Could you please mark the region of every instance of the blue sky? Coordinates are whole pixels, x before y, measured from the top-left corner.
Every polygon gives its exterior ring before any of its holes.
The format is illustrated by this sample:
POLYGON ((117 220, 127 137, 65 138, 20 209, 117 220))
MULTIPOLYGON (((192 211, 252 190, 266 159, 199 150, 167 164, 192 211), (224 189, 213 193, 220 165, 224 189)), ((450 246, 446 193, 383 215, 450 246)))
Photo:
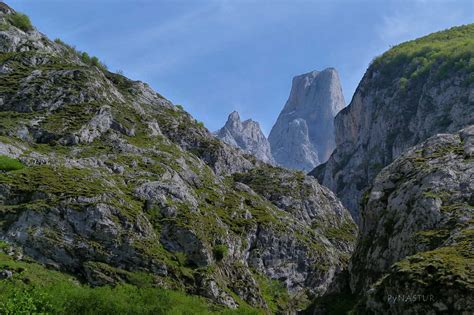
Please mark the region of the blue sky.
POLYGON ((288 97, 293 75, 334 66, 339 72, 345 97, 348 103, 369 62, 392 45, 452 26, 474 22, 474 1, 400 0, 313 0, 177 0, 171 1, 131 0, 41 0, 12 0, 6 2, 17 10, 28 14, 39 30, 53 39, 58 37, 82 50, 98 56, 112 70, 121 70, 130 78, 147 82, 160 93, 175 103, 181 105, 211 130, 215 130, 223 125, 231 111, 238 110, 243 118, 252 118, 259 121, 265 133, 269 132, 288 97))

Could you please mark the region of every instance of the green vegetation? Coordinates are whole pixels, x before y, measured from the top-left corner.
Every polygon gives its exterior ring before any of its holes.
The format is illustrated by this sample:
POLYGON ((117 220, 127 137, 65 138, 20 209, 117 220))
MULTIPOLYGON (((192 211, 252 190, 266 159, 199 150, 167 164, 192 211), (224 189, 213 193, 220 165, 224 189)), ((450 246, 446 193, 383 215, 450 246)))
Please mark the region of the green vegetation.
POLYGON ((205 126, 203 122, 199 121, 198 123, 197 121, 197 126, 201 128, 205 128, 205 126))
POLYGON ((78 52, 79 56, 80 54, 81 61, 89 65, 97 67, 103 70, 107 70, 107 66, 103 63, 99 61, 99 60, 96 56, 92 56, 92 57, 86 52, 78 52))
POLYGON ((56 38, 54 41, 55 43, 60 45, 66 48, 71 53, 79 57, 82 62, 88 65, 97 67, 98 68, 103 71, 107 71, 107 65, 99 60, 99 58, 95 56, 90 56, 87 52, 83 52, 79 50, 77 50, 75 46, 72 46, 66 43, 59 38, 56 38))
POLYGON ((470 24, 464 26, 456 27, 397 45, 379 57, 375 59, 372 66, 381 71, 381 75, 375 84, 388 87, 392 85, 394 78, 398 78, 401 90, 403 90, 419 83, 423 83, 428 75, 434 75, 436 79, 441 80, 452 76, 452 74, 457 72, 466 74, 466 84, 474 83, 474 24, 470 24))
POLYGON ((213 251, 214 258, 218 261, 220 261, 227 256, 228 252, 228 249, 226 245, 221 245, 223 244, 214 246, 213 251))
POLYGON ((9 28, 9 24, 5 23, 0 23, 0 31, 7 31, 9 28))
POLYGON ((285 287, 278 281, 269 279, 266 277, 257 273, 254 273, 254 277, 258 283, 262 293, 262 295, 266 302, 272 314, 280 313, 284 314, 285 310, 289 310, 289 307, 292 302, 298 304, 298 301, 292 301, 285 287))
POLYGON ((433 288, 456 286, 462 286, 474 289, 471 278, 472 274, 472 269, 474 265, 474 251, 472 247, 472 239, 467 239, 451 246, 440 247, 434 250, 420 253, 409 257, 395 264, 393 269, 398 275, 405 275, 411 279, 419 279, 418 283, 426 287, 433 288))
POLYGON ((3 155, 0 155, 0 171, 6 171, 19 170, 23 168, 24 166, 21 162, 16 159, 11 158, 3 155))
POLYGON ((337 227, 330 227, 326 229, 324 234, 327 235, 328 238, 342 241, 351 242, 355 242, 357 237, 357 229, 355 224, 350 221, 345 221, 341 226, 337 227))
POLYGON ((10 257, 0 252, 0 269, 9 270, 14 274, 12 278, 0 280, 0 314, 122 314, 213 314, 260 314, 257 310, 243 307, 236 310, 225 310, 221 307, 211 305, 206 299, 177 292, 151 286, 137 286, 125 284, 120 284, 114 287, 106 286, 92 288, 82 284, 75 278, 60 272, 49 270, 39 264, 23 261, 15 261, 10 257))
POLYGON ((416 238, 418 242, 429 245, 432 248, 439 246, 450 236, 450 231, 446 229, 433 229, 431 230, 423 230, 416 233, 416 238))
POLYGON ((28 16, 22 13, 17 12, 7 16, 8 21, 14 26, 26 32, 32 30, 33 28, 32 24, 28 16))

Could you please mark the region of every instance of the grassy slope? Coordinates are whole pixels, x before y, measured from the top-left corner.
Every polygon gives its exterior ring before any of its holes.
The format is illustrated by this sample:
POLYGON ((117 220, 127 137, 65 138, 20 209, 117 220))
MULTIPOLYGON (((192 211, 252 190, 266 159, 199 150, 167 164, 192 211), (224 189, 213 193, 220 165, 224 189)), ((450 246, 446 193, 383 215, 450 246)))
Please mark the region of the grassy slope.
MULTIPOLYGON (((0 251, 0 271, 12 271, 13 277, 0 281, 0 314, 29 314, 33 313, 52 314, 258 314, 258 311, 247 308, 236 310, 211 309, 207 301, 203 298, 192 296, 179 292, 153 287, 152 283, 147 283, 147 278, 142 275, 135 275, 136 285, 120 284, 114 287, 106 286, 94 288, 82 284, 73 276, 48 269, 43 266, 28 260, 18 261, 0 251)), ((6 243, 0 241, 0 250, 7 250, 10 246, 6 243)))

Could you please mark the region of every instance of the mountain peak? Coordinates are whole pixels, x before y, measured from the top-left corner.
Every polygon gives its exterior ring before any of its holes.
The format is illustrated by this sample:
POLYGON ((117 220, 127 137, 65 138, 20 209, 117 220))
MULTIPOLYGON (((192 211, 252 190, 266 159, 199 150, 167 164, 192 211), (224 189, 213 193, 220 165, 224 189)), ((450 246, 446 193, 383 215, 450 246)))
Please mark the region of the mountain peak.
POLYGON ((229 114, 228 119, 228 121, 240 121, 240 116, 238 112, 237 111, 233 111, 233 112, 229 114))
POLYGON ((250 154, 255 155, 258 159, 270 164, 274 164, 274 161, 271 155, 270 145, 260 128, 259 123, 251 119, 248 119, 242 122, 239 114, 237 111, 233 111, 228 117, 228 119, 224 127, 219 130, 215 133, 216 137, 233 146, 241 149, 250 154))
POLYGON ((333 118, 344 106, 344 100, 338 74, 335 68, 330 67, 320 71, 313 71, 293 77, 290 96, 271 131, 269 137, 273 156, 280 165, 287 167, 305 170, 309 170, 320 163, 327 160, 335 147, 333 118), (306 131, 306 136, 294 138, 296 135, 306 131), (297 131, 289 130, 298 127, 297 131))

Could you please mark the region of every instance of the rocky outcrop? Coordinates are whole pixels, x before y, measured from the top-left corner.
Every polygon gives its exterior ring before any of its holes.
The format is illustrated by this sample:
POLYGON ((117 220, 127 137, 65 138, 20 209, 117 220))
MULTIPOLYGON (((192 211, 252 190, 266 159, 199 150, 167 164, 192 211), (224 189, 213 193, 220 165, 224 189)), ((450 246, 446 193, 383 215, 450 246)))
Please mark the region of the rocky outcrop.
POLYGON ((474 229, 474 205, 473 194, 474 162, 473 157, 474 125, 463 130, 458 134, 444 134, 435 136, 408 151, 383 170, 375 179, 372 189, 367 193, 362 212, 363 222, 360 240, 350 265, 351 278, 350 283, 353 292, 363 292, 364 297, 358 308, 376 313, 429 312, 468 313, 474 311, 474 299, 472 295, 474 288, 474 242, 472 236, 474 229), (395 300, 399 294, 409 296, 410 301, 395 300), (418 295, 416 301, 411 301, 414 295, 418 295))
POLYGON ((268 139, 270 143, 273 157, 279 165, 292 169, 308 171, 317 165, 327 160, 335 147, 333 118, 345 105, 337 71, 332 67, 320 72, 316 71, 294 77, 289 98, 271 131, 268 139))
MULTIPOLYGON (((0 10, 0 58, 0 153, 16 160, 14 171, 0 163, 0 240, 24 253, 25 257, 55 269, 73 274, 95 286, 123 282, 134 283, 129 279, 149 279, 152 285, 204 296, 212 301, 234 309, 245 304, 272 312, 293 312, 311 298, 323 293, 337 271, 347 267, 348 257, 353 249, 357 229, 349 214, 332 193, 304 174, 270 166, 243 151, 217 139, 191 116, 142 83, 111 72, 60 41, 52 41, 34 29, 23 31, 8 21, 0 10)), ((258 140, 258 133, 249 135, 258 140)))
POLYGON ((357 220, 359 216, 358 206, 363 192, 370 184, 380 170, 409 148, 437 133, 454 132, 474 122, 474 82, 472 78, 472 59, 474 27, 472 24, 437 33, 396 46, 375 60, 368 69, 359 85, 349 106, 340 112, 335 118, 336 148, 328 161, 311 172, 324 185, 334 191, 357 220))
POLYGON ((261 130, 258 122, 249 119, 242 122, 238 113, 235 111, 230 114, 226 123, 223 128, 215 132, 215 136, 228 144, 241 149, 247 153, 253 155, 258 159, 266 163, 275 164, 275 163, 271 154, 270 144, 261 130))
POLYGON ((331 285, 331 294, 317 300, 307 313, 312 314, 326 314, 333 306, 328 302, 349 301, 345 311, 351 310, 356 314, 401 314, 412 313, 435 314, 441 313, 458 314, 471 314, 474 309, 474 299, 472 295, 474 288, 474 240, 472 236, 474 229, 474 202, 473 197, 474 159, 474 126, 470 126, 455 134, 439 134, 410 149, 381 171, 374 180, 372 188, 365 193, 362 203, 362 226, 356 249, 351 259, 348 273, 341 273, 331 285))

